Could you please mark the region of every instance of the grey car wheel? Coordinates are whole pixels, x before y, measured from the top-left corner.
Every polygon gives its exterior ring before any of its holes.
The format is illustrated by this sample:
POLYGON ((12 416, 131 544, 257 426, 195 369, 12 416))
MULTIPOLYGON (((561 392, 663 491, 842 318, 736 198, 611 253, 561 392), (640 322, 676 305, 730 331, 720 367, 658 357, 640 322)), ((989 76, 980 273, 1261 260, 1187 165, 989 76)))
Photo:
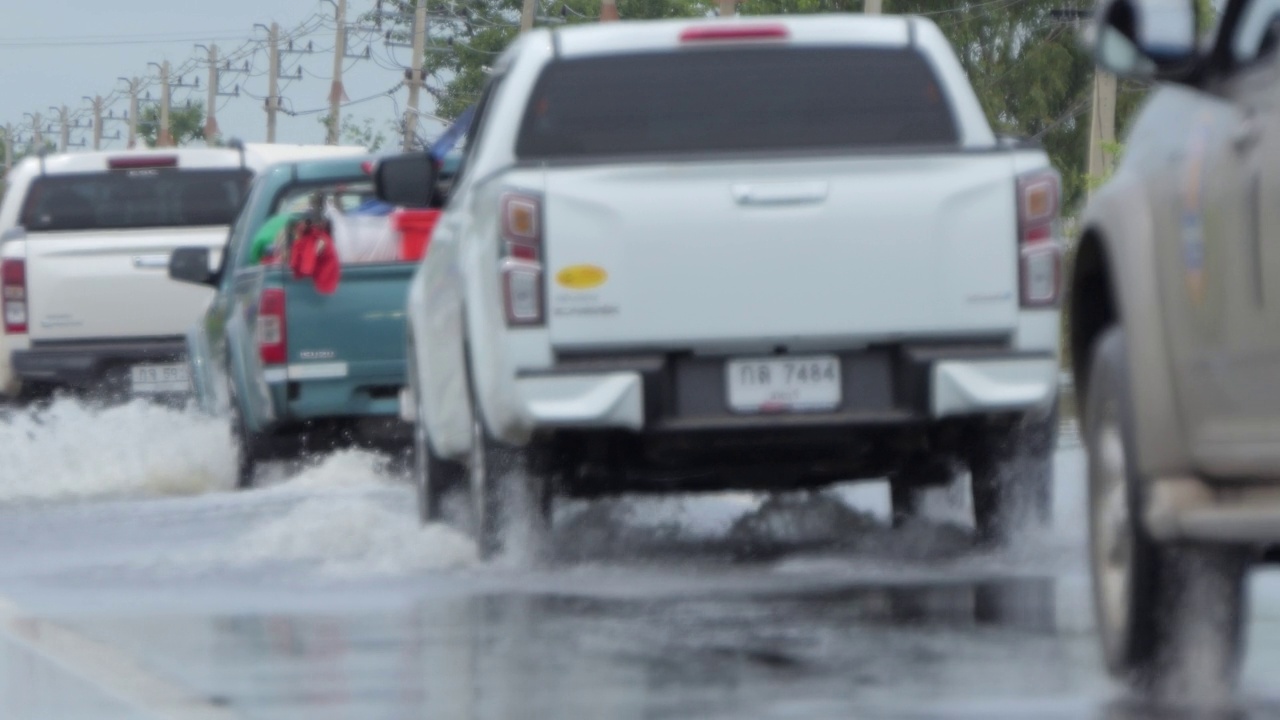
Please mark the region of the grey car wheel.
POLYGON ((1117 327, 1106 332, 1096 344, 1089 377, 1084 422, 1088 453, 1090 560, 1097 620, 1107 666, 1112 675, 1147 693, 1177 699, 1199 700, 1228 692, 1234 686, 1242 653, 1249 552, 1245 548, 1207 543, 1162 543, 1152 538, 1141 521, 1143 482, 1134 458, 1134 430, 1123 332, 1117 327))

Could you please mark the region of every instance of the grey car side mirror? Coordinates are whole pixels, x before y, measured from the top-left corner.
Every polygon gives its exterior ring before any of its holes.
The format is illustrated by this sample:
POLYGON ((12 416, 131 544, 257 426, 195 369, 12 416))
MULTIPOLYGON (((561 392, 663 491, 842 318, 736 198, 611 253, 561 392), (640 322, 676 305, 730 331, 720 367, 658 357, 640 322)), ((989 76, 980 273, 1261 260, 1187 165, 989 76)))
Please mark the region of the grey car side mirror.
POLYGON ((1109 0, 1099 5, 1092 34, 1093 53, 1099 66, 1119 76, 1138 79, 1175 78, 1189 69, 1198 58, 1198 20, 1195 0, 1109 0))

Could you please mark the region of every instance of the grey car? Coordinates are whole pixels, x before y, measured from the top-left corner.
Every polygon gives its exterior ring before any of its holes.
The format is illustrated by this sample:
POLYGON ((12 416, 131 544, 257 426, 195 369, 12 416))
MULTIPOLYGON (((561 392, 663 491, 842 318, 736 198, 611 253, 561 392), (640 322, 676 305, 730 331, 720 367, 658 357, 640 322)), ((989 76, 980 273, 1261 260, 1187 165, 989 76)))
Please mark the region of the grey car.
POLYGON ((1099 65, 1119 76, 1159 81, 1130 132, 1126 153, 1114 176, 1089 201, 1070 282, 1071 343, 1089 458, 1091 557, 1099 628, 1111 673, 1147 690, 1231 688, 1243 650, 1247 572, 1280 542, 1280 57, 1276 43, 1280 22, 1280 0, 1226 0, 1213 30, 1197 26, 1196 0, 1115 0, 1099 6, 1093 41, 1099 65))

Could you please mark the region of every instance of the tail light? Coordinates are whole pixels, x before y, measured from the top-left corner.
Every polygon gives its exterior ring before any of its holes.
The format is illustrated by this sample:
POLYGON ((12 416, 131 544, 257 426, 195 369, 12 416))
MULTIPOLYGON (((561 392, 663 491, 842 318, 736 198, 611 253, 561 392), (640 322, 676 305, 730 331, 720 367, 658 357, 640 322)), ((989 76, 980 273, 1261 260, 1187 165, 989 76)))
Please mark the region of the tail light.
POLYGON ((503 195, 500 202, 502 244, 500 268, 505 316, 508 326, 518 327, 538 326, 544 324, 543 289, 543 205, 541 197, 533 194, 512 192, 503 195))
POLYGON ((1054 170, 1042 170, 1020 176, 1016 185, 1018 213, 1020 302, 1023 307, 1053 307, 1059 303, 1061 292, 1062 250, 1055 233, 1055 227, 1059 217, 1061 188, 1060 177, 1054 170))
POLYGON ((755 40, 785 40, 790 36, 786 27, 782 25, 775 25, 727 24, 725 25, 711 25, 691 27, 683 31, 680 36, 680 41, 684 43, 755 40))
POLYGON ((287 363, 287 333, 285 311, 285 295, 282 289, 271 288, 263 290, 260 297, 256 332, 261 360, 265 365, 278 365, 287 363))
POLYGON ((5 334, 26 334, 28 330, 27 293, 25 271, 25 261, 21 259, 4 259, 0 264, 0 285, 2 296, 5 334))

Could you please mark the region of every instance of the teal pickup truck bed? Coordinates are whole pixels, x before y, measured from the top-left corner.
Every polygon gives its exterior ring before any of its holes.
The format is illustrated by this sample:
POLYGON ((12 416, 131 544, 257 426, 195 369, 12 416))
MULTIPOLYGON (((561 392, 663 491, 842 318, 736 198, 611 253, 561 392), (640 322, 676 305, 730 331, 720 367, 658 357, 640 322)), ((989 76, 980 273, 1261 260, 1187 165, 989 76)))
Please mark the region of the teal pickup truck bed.
POLYGON ((406 378, 404 308, 407 285, 417 265, 406 263, 344 266, 337 290, 332 296, 318 293, 309 279, 294 279, 286 268, 273 267, 264 277, 264 288, 284 288, 286 301, 285 326, 288 361, 285 382, 269 383, 277 424, 320 419, 399 415, 398 394, 406 378))

